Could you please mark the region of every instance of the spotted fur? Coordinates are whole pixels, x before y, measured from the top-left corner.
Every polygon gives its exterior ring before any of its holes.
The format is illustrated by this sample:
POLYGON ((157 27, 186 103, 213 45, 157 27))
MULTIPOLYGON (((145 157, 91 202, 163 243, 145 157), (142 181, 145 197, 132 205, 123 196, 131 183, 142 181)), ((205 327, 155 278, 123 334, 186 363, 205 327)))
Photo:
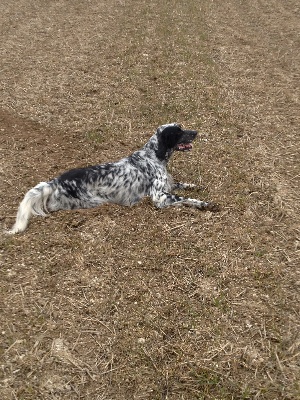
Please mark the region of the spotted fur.
POLYGON ((167 171, 167 164, 174 151, 186 151, 191 149, 193 141, 197 135, 197 131, 183 130, 179 124, 168 124, 160 126, 143 148, 135 152, 128 157, 115 162, 71 170, 48 182, 42 182, 28 191, 19 207, 15 223, 9 233, 14 234, 25 230, 32 214, 44 216, 49 213, 61 210, 92 208, 105 203, 114 203, 126 206, 132 206, 147 196, 151 198, 156 207, 161 208, 173 205, 185 205, 197 208, 215 211, 217 207, 213 203, 187 198, 172 194, 172 190, 192 188, 196 185, 181 183, 174 183, 172 178, 167 171))

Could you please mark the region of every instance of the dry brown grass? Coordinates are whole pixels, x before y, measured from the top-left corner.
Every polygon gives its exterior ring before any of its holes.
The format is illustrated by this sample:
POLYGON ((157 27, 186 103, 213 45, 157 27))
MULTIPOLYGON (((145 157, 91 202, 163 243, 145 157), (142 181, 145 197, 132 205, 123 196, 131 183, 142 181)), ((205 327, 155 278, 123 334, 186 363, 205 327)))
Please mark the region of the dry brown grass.
POLYGON ((148 200, 130 209, 113 206, 79 212, 58 213, 46 219, 34 219, 25 235, 0 237, 0 264, 2 268, 0 287, 1 399, 116 399, 182 400, 201 399, 300 399, 299 272, 299 113, 299 6, 296 0, 263 2, 159 1, 58 1, 50 2, 19 0, 14 2, 2 1, 0 6, 1 46, 1 103, 0 124, 1 162, 1 219, 3 228, 12 224, 18 202, 29 187, 70 167, 116 159, 141 146, 160 123, 175 121, 200 130, 201 137, 190 155, 176 155, 169 168, 177 178, 209 186, 204 193, 190 192, 192 196, 208 198, 223 204, 219 215, 186 209, 155 210, 148 200))

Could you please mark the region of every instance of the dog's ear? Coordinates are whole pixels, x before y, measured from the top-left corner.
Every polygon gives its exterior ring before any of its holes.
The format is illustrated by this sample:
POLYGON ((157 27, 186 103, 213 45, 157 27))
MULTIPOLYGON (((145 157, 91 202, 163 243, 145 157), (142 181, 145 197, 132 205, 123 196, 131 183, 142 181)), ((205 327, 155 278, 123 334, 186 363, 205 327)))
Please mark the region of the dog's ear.
POLYGON ((161 138, 165 146, 169 149, 173 149, 181 138, 183 132, 179 124, 174 124, 167 126, 161 131, 161 138))
POLYGON ((156 134, 158 142, 157 144, 156 155, 159 160, 163 161, 163 160, 167 161, 175 148, 181 136, 180 132, 182 132, 180 128, 175 124, 168 124, 158 127, 156 134))

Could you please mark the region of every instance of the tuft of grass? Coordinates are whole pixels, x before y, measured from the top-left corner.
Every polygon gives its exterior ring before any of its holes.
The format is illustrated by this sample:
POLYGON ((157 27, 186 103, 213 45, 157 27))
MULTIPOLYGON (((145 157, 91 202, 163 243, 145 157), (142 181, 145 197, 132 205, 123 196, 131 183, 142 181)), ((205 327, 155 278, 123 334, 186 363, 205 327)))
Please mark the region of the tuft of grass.
POLYGON ((105 130, 103 128, 100 128, 93 130, 86 133, 86 137, 89 142, 97 143, 98 144, 104 142, 105 138, 104 140, 105 134, 104 135, 105 130))

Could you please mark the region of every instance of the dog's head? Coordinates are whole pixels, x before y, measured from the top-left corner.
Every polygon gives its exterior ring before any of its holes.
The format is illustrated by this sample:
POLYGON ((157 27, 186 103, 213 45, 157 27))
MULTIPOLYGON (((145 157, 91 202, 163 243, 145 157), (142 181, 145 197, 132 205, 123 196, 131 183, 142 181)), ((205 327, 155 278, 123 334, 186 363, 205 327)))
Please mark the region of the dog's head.
POLYGON ((197 131, 189 130, 183 130, 180 124, 173 123, 169 124, 163 125, 158 128, 156 133, 158 141, 157 156, 161 161, 166 160, 166 162, 174 151, 190 151, 193 147, 192 143, 197 135, 197 131))

